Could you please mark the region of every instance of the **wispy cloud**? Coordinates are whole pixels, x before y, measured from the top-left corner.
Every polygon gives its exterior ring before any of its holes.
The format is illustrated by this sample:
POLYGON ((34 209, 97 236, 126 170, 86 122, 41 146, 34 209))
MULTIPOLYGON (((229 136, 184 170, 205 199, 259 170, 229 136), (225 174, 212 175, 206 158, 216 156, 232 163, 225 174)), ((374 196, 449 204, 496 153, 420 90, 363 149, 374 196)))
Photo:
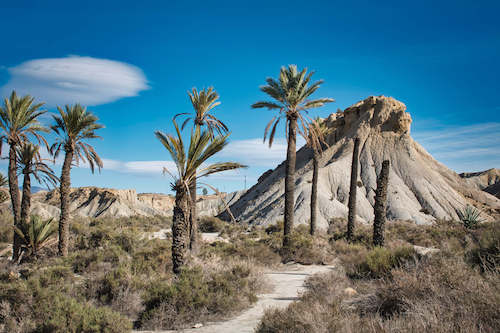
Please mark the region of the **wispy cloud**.
POLYGON ((86 105, 97 105, 112 102, 121 98, 135 96, 140 92, 149 88, 145 75, 138 67, 126 63, 105 59, 101 59, 89 57, 70 56, 63 58, 51 58, 30 60, 8 69, 10 79, 0 90, 0 95, 8 95, 13 89, 22 94, 29 94, 44 102, 49 106, 78 103, 86 105))
POLYGON ((500 166, 500 145, 498 144, 500 135, 500 123, 494 122, 489 123, 477 124, 464 126, 446 127, 442 127, 430 130, 415 132, 412 136, 421 144, 436 158, 451 168, 459 172, 486 169, 500 166))
MULTIPOLYGON (((269 148, 268 144, 263 142, 261 138, 252 138, 254 139, 239 140, 231 141, 228 145, 217 157, 221 159, 226 159, 239 162, 247 165, 271 168, 276 166, 286 158, 286 154, 287 144, 285 139, 281 138, 275 140, 271 148, 269 148)), ((306 143, 302 137, 297 137, 297 148, 302 146, 306 143)))

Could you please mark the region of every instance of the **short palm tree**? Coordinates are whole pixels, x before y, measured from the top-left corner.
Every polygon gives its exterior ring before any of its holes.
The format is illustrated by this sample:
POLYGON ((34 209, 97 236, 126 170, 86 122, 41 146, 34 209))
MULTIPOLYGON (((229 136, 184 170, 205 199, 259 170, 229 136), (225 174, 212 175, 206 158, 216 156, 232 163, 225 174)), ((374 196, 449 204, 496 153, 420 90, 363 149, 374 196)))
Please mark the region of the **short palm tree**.
POLYGON ((180 129, 174 118, 173 123, 176 131, 176 135, 165 134, 159 131, 155 131, 155 135, 168 151, 177 168, 177 172, 173 173, 166 169, 164 171, 172 176, 173 180, 171 185, 176 194, 173 216, 172 234, 173 234, 172 252, 173 270, 175 274, 178 274, 185 263, 189 242, 189 225, 192 201, 190 197, 190 192, 193 182, 207 176, 224 171, 246 167, 238 163, 230 162, 216 163, 206 166, 202 166, 208 159, 222 150, 228 143, 228 134, 224 135, 219 135, 211 140, 211 134, 207 131, 201 131, 199 127, 192 131, 189 146, 186 153, 180 129))
MULTIPOLYGON (((187 124, 191 121, 193 121, 193 128, 195 129, 205 128, 212 140, 216 134, 222 135, 228 132, 228 128, 225 124, 210 113, 214 108, 220 104, 219 95, 212 86, 207 89, 203 89, 199 91, 195 88, 188 92, 188 94, 194 110, 194 114, 186 113, 181 113, 175 116, 189 115, 184 121, 181 128, 184 129, 187 124)), ((190 194, 192 201, 192 211, 190 217, 190 241, 189 245, 190 249, 196 251, 198 240, 197 215, 196 203, 197 201, 197 190, 196 177, 195 177, 190 190, 190 194)))
POLYGON ((318 117, 308 124, 308 129, 307 136, 305 137, 307 145, 313 150, 313 171, 311 195, 310 219, 310 234, 314 235, 316 231, 317 221, 317 193, 318 181, 319 163, 324 147, 327 147, 326 136, 328 135, 329 129, 324 120, 318 117))
POLYGON ((266 78, 267 85, 261 86, 260 89, 275 101, 261 101, 253 104, 251 108, 266 108, 270 110, 278 110, 279 114, 272 118, 266 127, 264 134, 264 142, 266 138, 270 128, 269 146, 272 146, 277 126, 282 118, 286 118, 287 126, 287 155, 286 159, 284 224, 284 231, 283 246, 286 250, 289 246, 289 235, 293 227, 294 219, 295 166, 296 162, 296 142, 297 128, 303 136, 307 136, 307 122, 302 113, 307 113, 311 109, 320 107, 327 103, 335 101, 331 98, 309 99, 312 94, 319 88, 323 81, 321 80, 311 83, 311 79, 314 72, 307 73, 307 67, 299 72, 296 65, 290 65, 287 67, 281 67, 279 79, 266 78), (298 121, 302 125, 298 128, 298 121))
MULTIPOLYGON (((48 129, 39 123, 38 118, 47 111, 42 110, 43 103, 35 103, 34 98, 28 95, 19 97, 14 90, 9 98, 5 98, 3 107, 0 107, 0 127, 1 131, 0 142, 0 154, 3 142, 6 142, 9 146, 9 160, 8 169, 9 191, 11 199, 15 226, 20 222, 20 216, 21 204, 19 194, 19 187, 17 175, 16 148, 23 142, 28 141, 30 135, 36 138, 38 142, 42 142, 47 145, 46 141, 40 134, 40 132, 48 132, 48 129)), ((14 234, 13 247, 13 260, 17 260, 19 254, 20 244, 17 234, 14 234)))
POLYGON ((55 143, 50 148, 50 153, 56 158, 63 149, 65 154, 60 180, 60 196, 61 212, 59 224, 59 255, 66 256, 68 252, 69 228, 69 198, 71 181, 70 176, 71 168, 74 161, 77 166, 80 162, 87 162, 93 174, 96 166, 100 170, 103 165, 100 158, 92 146, 85 142, 87 139, 102 138, 95 134, 96 130, 103 128, 104 126, 97 123, 98 118, 90 112, 84 107, 79 104, 70 106, 66 105, 64 110, 58 106, 59 115, 54 115, 55 125, 51 126, 52 129, 58 136, 55 143))
POLYGON ((52 186, 55 187, 58 181, 58 178, 50 167, 44 163, 39 151, 39 146, 29 143, 25 143, 21 146, 17 147, 17 163, 19 167, 19 173, 23 174, 23 183, 21 207, 20 220, 20 224, 23 225, 27 223, 31 205, 31 174, 40 183, 44 184, 48 187, 52 186))
POLYGON ((14 226, 14 230, 16 234, 20 237, 21 242, 21 246, 31 254, 36 256, 38 251, 42 248, 50 243, 51 238, 55 233, 57 229, 57 225, 54 219, 52 218, 45 220, 40 217, 41 216, 32 215, 30 221, 19 226, 14 226))

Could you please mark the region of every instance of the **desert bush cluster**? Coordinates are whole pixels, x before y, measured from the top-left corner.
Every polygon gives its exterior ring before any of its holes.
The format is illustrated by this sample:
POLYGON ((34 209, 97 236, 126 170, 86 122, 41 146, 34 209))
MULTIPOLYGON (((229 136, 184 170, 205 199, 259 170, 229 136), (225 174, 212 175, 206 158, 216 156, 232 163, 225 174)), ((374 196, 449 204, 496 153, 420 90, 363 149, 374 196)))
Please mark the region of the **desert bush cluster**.
POLYGON ((342 265, 334 272, 312 277, 307 282, 307 290, 299 299, 284 310, 267 310, 256 332, 463 332, 496 332, 500 326, 500 304, 499 243, 500 227, 499 223, 483 223, 473 230, 469 230, 459 223, 440 222, 435 225, 416 227, 410 223, 396 223, 388 226, 387 233, 390 245, 384 248, 369 246, 370 242, 363 242, 369 234, 363 235, 363 228, 358 228, 358 242, 348 243, 338 237, 335 226, 331 226, 332 246, 342 265), (414 243, 436 246, 441 252, 428 256, 419 256, 410 245, 414 243))
POLYGON ((101 218, 97 219, 77 219, 72 223, 70 252, 66 258, 53 255, 57 252, 56 244, 42 249, 37 257, 26 257, 19 266, 3 259, 0 269, 0 332, 127 332, 133 327, 143 329, 169 329, 186 327, 195 323, 224 318, 247 307, 256 301, 256 296, 265 286, 259 269, 251 262, 242 258, 233 258, 222 253, 211 253, 209 262, 193 258, 177 278, 172 272, 171 239, 147 239, 145 229, 163 224, 169 225, 169 220, 157 218, 101 218))

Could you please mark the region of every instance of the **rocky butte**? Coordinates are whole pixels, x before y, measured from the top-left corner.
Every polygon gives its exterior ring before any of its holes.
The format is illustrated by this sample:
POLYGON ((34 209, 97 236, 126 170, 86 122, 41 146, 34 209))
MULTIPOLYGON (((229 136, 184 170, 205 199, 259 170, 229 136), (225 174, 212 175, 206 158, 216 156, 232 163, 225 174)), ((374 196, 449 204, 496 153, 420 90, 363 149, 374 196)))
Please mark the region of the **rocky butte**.
MULTIPOLYGON (((436 219, 458 219, 458 212, 468 204, 472 204, 481 209, 486 220, 500 211, 500 200, 492 195, 485 192, 471 181, 463 178, 437 161, 420 145, 410 137, 412 119, 404 104, 390 97, 380 96, 372 96, 342 111, 330 115, 325 121, 331 130, 326 140, 329 146, 324 152, 320 161, 318 193, 318 227, 327 228, 329 220, 333 218, 346 218, 353 145, 354 138, 360 138, 359 172, 357 202, 357 222, 373 222, 373 208, 377 176, 383 160, 390 160, 387 215, 388 219, 397 220, 410 220, 420 224, 430 223, 436 219)), ((283 220, 285 166, 284 162, 275 169, 267 172, 260 178, 258 183, 231 205, 231 210, 238 221, 252 224, 263 225, 283 220)), ((295 214, 297 223, 308 223, 312 174, 312 150, 304 145, 297 153, 295 214)))

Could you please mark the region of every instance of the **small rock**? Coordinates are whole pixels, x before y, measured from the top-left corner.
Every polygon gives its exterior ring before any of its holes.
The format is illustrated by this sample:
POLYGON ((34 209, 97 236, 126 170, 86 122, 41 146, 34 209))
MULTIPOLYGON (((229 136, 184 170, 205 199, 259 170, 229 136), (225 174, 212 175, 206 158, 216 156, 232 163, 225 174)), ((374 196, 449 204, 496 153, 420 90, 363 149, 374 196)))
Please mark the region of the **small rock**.
POLYGON ((345 288, 343 292, 345 295, 351 297, 357 294, 357 291, 355 289, 348 287, 349 288, 345 288))
POLYGON ((202 323, 198 323, 194 325, 193 324, 192 328, 200 328, 204 325, 202 323))
POLYGON ((440 250, 435 248, 430 248, 414 245, 413 247, 415 251, 419 256, 424 257, 432 256, 434 254, 440 252, 440 250))

